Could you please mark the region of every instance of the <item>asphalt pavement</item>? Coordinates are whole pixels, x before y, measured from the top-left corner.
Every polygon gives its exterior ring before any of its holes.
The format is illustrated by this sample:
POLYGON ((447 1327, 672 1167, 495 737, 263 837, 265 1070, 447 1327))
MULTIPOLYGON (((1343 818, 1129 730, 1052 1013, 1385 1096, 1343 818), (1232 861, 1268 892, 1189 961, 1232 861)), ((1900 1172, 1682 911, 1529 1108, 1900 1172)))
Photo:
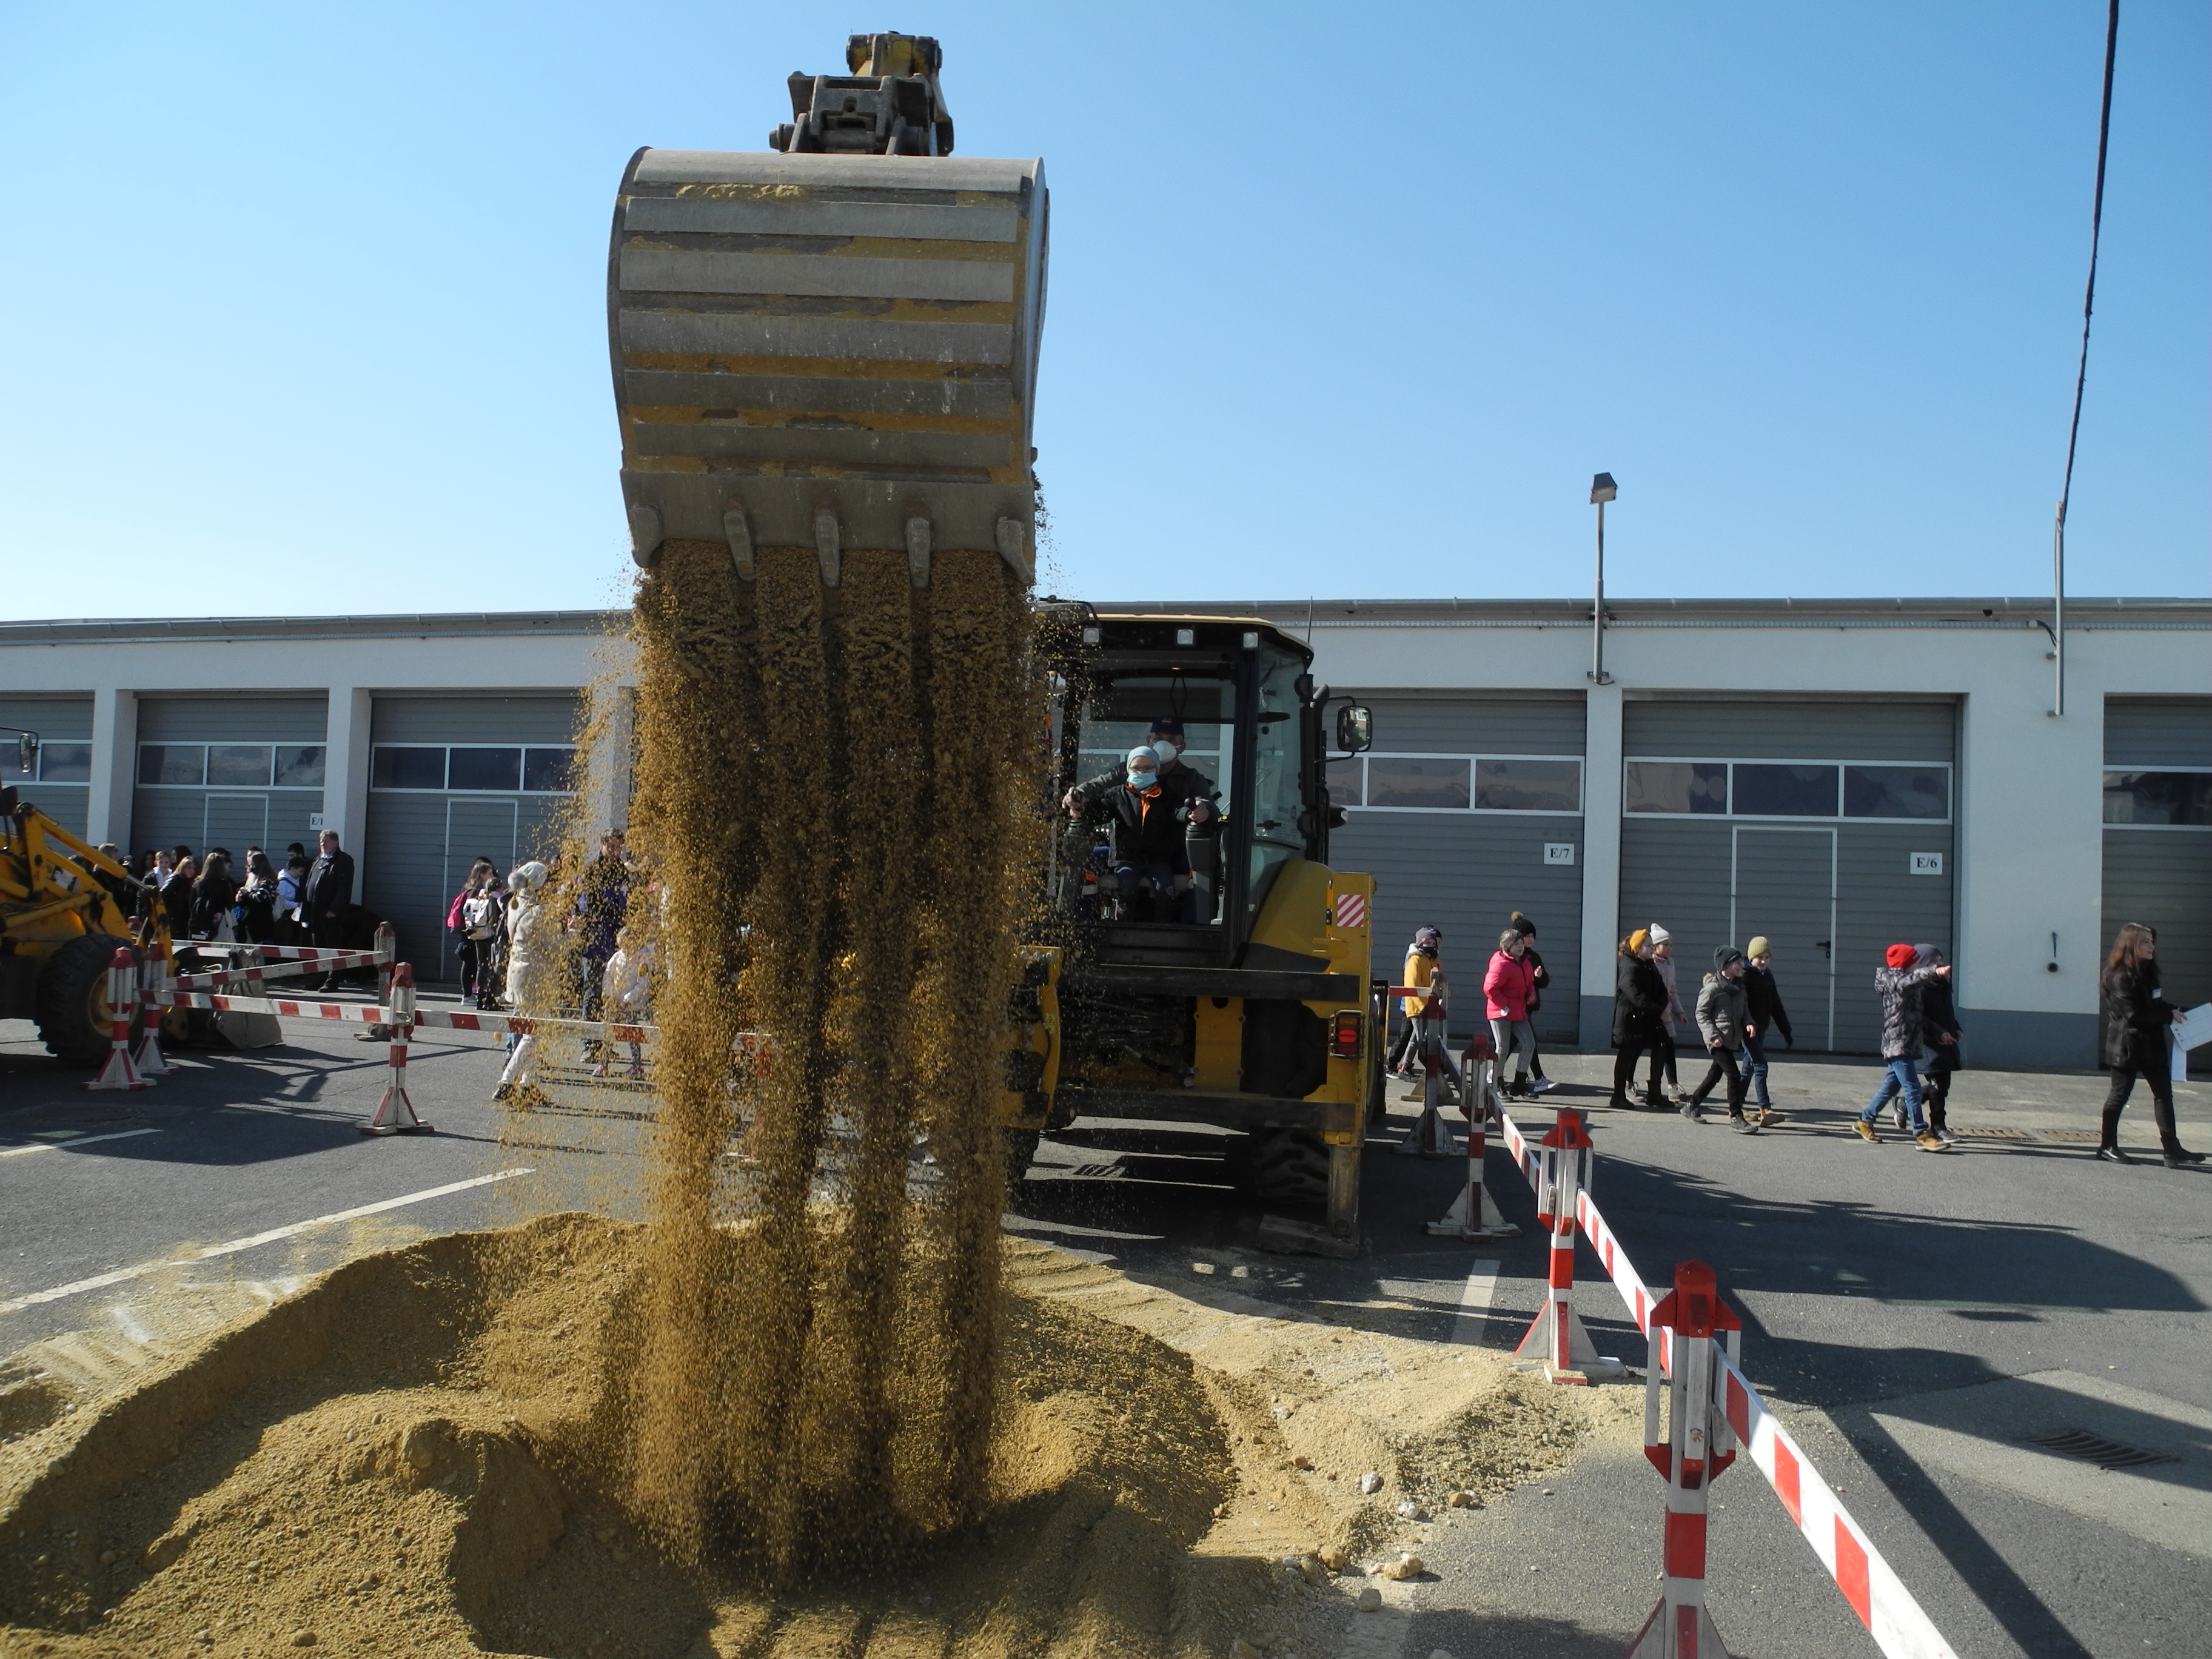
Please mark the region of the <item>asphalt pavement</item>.
MULTIPOLYGON (((1867 1147, 1847 1127, 1878 1074, 1866 1063, 1779 1060, 1773 1081, 1784 1121, 1756 1137, 1603 1106, 1607 1056, 1547 1056, 1559 1089, 1514 1111, 1537 1129, 1563 1104, 1587 1109, 1597 1151, 1593 1195, 1648 1283, 1662 1285, 1678 1260, 1705 1260, 1742 1319, 1745 1370, 1959 1655, 2212 1654, 2212 1174, 2159 1166, 2145 1098, 2131 1108, 2123 1139, 2152 1161, 2122 1169, 2091 1161, 2101 1078, 1966 1073, 1953 1096, 1960 1151, 1929 1156, 1893 1133, 1867 1147)), ((493 1039, 427 1031, 407 1072, 411 1097, 436 1135, 369 1139, 358 1133, 386 1085, 385 1050, 340 1026, 289 1025, 277 1048, 173 1053, 173 1074, 140 1094, 87 1093, 14 1023, 0 1024, 0 1385, 27 1362, 94 1390, 198 1331, 365 1249, 578 1204, 638 1213, 650 1093, 562 1071, 553 1111, 509 1121, 489 1103, 502 1054, 493 1039)), ((1547 1257, 1526 1184, 1493 1143, 1488 1182, 1522 1237, 1468 1244, 1428 1236, 1464 1178, 1464 1160, 1397 1156, 1390 1148, 1414 1109, 1394 1098, 1391 1123, 1371 1141, 1362 1201, 1370 1251, 1358 1261, 1268 1255, 1254 1247, 1261 1211, 1227 1184, 1218 1134, 1089 1123, 1048 1142, 1012 1206, 1008 1227, 1180 1290, 1230 1290, 1349 1327, 1510 1350, 1542 1300, 1547 1257)), ((1355 1631, 1363 1654, 1620 1654, 1656 1597, 1662 1485, 1635 1445, 1600 1441, 1559 1474, 1430 1531, 1431 1580, 1392 1589, 1389 1608, 1355 1631)), ((1716 1485, 1708 1604, 1738 1659, 1875 1651, 1765 1482, 1746 1460, 1716 1485)), ((1601 1350, 1641 1368, 1643 1343, 1586 1248, 1575 1298, 1601 1350)), ((2212 1089, 2179 1089, 2184 1139, 2212 1146, 2212 1089)))

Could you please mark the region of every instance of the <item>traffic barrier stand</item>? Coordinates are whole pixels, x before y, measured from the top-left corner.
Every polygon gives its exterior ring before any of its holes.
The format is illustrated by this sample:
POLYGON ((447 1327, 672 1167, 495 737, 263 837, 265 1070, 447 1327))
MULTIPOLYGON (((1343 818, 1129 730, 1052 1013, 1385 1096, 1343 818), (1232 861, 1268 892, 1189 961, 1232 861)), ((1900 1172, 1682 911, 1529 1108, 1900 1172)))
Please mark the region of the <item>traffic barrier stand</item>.
MULTIPOLYGON (((1651 1418, 1651 1379, 1663 1370, 1672 1376, 1678 1356, 1700 1346, 1711 1358, 1719 1407, 1726 1429, 1767 1480, 1791 1519, 1887 1659, 1956 1659, 1953 1650, 1794 1439, 1777 1422, 1741 1369, 1736 1321, 1715 1319, 1713 1328, 1726 1333, 1727 1352, 1715 1352, 1711 1341, 1675 1343, 1677 1328, 1655 1316, 1663 1300, 1654 1298, 1612 1229, 1585 1192, 1578 1195, 1577 1213, 1628 1310, 1650 1340, 1647 1388, 1647 1447, 1656 1439, 1651 1418)), ((1695 1651, 1704 1659, 1722 1652, 1700 1607, 1699 1630, 1708 1644, 1693 1650, 1685 1646, 1633 1650, 1634 1654, 1695 1651)))
POLYGON ((1493 1110, 1496 1060, 1493 1049, 1486 1038, 1470 1044, 1461 1060, 1468 1121, 1467 1142, 1468 1179, 1449 1210, 1438 1220, 1427 1224, 1425 1231, 1431 1236, 1480 1240, 1520 1237, 1522 1229, 1502 1216, 1484 1181, 1488 1122, 1493 1110))
POLYGON ((140 1075, 132 1056, 131 1043, 137 1008, 137 964, 130 948, 119 947, 114 951, 107 974, 107 995, 111 1008, 111 1052, 97 1076, 81 1085, 88 1091, 136 1091, 151 1086, 150 1079, 140 1075))
POLYGON ((388 994, 391 1002, 385 1026, 390 1032, 389 1076, 383 1095, 370 1121, 359 1128, 363 1135, 434 1133, 433 1126, 418 1118, 407 1093, 406 1079, 409 1040, 416 1024, 416 990, 410 965, 402 963, 394 965, 388 994))
POLYGON ((1668 1483, 1662 1549, 1663 1593, 1629 1653, 1629 1659, 1726 1659, 1727 1652, 1704 1605, 1709 1486, 1736 1457, 1735 1440, 1719 1394, 1723 1375, 1716 1351, 1716 1334, 1724 1334, 1731 1361, 1740 1357, 1741 1321, 1718 1298, 1713 1269, 1692 1261, 1676 1266, 1674 1289, 1651 1310, 1646 1388, 1644 1443, 1647 1456, 1668 1483), (1670 1333, 1674 1363, 1668 1383, 1668 1438, 1661 1439, 1662 1331, 1670 1333))
POLYGON ((154 1078, 168 1075, 172 1070, 167 1064, 160 1045, 160 1029, 163 1011, 157 994, 167 977, 170 951, 157 932, 145 951, 140 968, 139 1003, 142 1012, 133 1054, 134 1062, 141 1077, 154 1078))
POLYGON ((1412 1019, 1423 1070, 1422 1111, 1415 1125, 1401 1139, 1395 1149, 1398 1153, 1432 1158, 1455 1155, 1458 1150, 1442 1116, 1446 1036, 1443 996, 1445 988, 1441 975, 1427 987, 1390 987, 1385 995, 1421 998, 1420 1010, 1412 1019))
POLYGON ((1499 1113, 1513 1155, 1535 1192, 1539 1221, 1550 1233, 1548 1285, 1545 1305, 1515 1350, 1515 1359, 1530 1369, 1540 1365, 1550 1382, 1573 1386, 1622 1376, 1626 1369, 1619 1358, 1600 1355, 1571 1302, 1578 1200, 1588 1184, 1592 1146, 1580 1109, 1560 1108, 1553 1127, 1532 1148, 1509 1114, 1499 1113))

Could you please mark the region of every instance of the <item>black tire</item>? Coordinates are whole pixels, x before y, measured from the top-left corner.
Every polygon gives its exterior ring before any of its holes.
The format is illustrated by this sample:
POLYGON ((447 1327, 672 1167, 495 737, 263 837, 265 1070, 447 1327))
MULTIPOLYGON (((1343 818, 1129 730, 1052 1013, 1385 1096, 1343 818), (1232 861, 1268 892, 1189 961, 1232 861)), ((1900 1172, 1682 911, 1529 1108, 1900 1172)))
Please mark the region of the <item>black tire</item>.
POLYGON ((69 940, 46 958, 38 983, 35 1022, 48 1051, 69 1065, 96 1066, 103 1061, 112 1048, 112 1011, 106 994, 106 976, 116 950, 131 948, 128 939, 105 934, 88 934, 69 940))
POLYGON ((1245 1176, 1254 1196, 1265 1204, 1310 1207, 1326 1206, 1328 1196, 1330 1152, 1317 1133, 1310 1130, 1276 1129, 1255 1131, 1250 1137, 1245 1157, 1245 1176))
POLYGON ((1010 1194, 1018 1191, 1040 1146, 1042 1133, 1034 1130, 1012 1129, 1006 1132, 1006 1170, 1007 1187, 1010 1194))

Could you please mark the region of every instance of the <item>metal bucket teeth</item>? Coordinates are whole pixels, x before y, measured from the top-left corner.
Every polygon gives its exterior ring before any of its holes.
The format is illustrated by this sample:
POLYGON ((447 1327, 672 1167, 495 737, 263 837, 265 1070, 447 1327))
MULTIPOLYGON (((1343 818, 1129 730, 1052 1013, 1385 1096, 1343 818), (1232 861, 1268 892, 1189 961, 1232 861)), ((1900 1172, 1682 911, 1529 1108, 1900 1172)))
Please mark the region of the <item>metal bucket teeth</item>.
POLYGON ((649 567, 665 538, 726 540, 739 575, 750 579, 757 545, 816 546, 830 586, 849 549, 904 550, 917 586, 927 586, 933 555, 950 550, 996 550, 1026 580, 1034 575, 1036 508, 1031 416, 1044 299, 1048 206, 1041 162, 941 157, 714 153, 643 149, 631 161, 616 206, 609 271, 610 345, 623 441, 624 494, 636 562, 649 567))

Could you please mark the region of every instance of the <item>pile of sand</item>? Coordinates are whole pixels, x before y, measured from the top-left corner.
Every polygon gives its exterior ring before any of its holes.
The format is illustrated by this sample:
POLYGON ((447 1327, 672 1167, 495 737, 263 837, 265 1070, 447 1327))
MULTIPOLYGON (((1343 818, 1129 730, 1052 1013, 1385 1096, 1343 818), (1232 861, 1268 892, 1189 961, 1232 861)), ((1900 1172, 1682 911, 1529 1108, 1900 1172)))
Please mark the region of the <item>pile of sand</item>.
POLYGON ((307 1648, 352 1655, 738 1656, 1220 1655, 1242 1638, 1275 1656, 1334 1650, 1358 1577, 1311 1585, 1279 1559, 1339 1546, 1358 1558, 1403 1530, 1397 1504, 1492 1489, 1562 1460, 1578 1431, 1582 1403, 1523 1383, 1495 1356, 1197 1304, 1041 1246, 1006 1243, 992 1486, 980 1521, 875 1561, 803 1559, 781 1589, 713 1550, 689 1563, 665 1556, 618 1498, 627 1368, 617 1361, 647 1300, 641 1228, 571 1214, 503 1231, 449 1236, 352 1261, 104 1400, 42 1402, 45 1422, 0 1452, 0 1652, 64 1655, 266 1655, 307 1648))

